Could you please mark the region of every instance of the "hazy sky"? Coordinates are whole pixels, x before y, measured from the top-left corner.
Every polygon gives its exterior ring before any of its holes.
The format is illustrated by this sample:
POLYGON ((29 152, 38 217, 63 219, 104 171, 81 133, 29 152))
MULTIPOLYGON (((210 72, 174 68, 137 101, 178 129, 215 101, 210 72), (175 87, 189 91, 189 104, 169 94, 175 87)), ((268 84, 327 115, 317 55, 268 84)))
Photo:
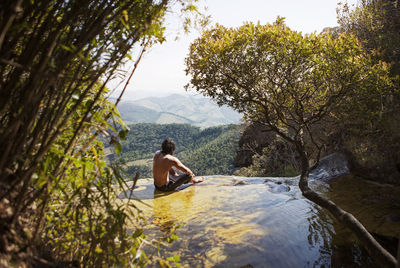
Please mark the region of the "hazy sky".
MULTIPOLYGON (((300 31, 304 33, 320 32, 326 27, 336 26, 336 11, 338 0, 224 0, 203 0, 201 3, 205 4, 208 8, 207 13, 211 15, 212 24, 218 23, 230 27, 236 27, 247 21, 255 22, 259 21, 263 24, 275 22, 277 16, 285 17, 286 24, 293 30, 300 31)), ((152 48, 146 53, 132 79, 124 96, 124 99, 132 99, 150 96, 157 96, 166 95, 174 93, 184 93, 184 85, 188 82, 189 78, 185 76, 184 68, 185 70, 184 59, 188 53, 188 49, 191 41, 200 35, 197 31, 188 36, 181 36, 179 40, 175 41, 176 33, 171 28, 177 28, 172 19, 167 19, 167 29, 170 29, 167 40, 162 45, 158 45, 152 48)), ((358 0, 343 0, 350 5, 356 4, 358 0)), ((110 84, 110 88, 115 87, 116 82, 110 84)))

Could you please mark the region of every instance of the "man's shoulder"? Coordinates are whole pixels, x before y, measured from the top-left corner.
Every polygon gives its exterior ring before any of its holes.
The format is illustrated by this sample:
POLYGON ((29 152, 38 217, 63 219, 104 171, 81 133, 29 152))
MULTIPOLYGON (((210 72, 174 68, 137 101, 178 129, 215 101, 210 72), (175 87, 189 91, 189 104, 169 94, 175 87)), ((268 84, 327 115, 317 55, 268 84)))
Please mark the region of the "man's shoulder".
POLYGON ((168 154, 163 157, 165 158, 172 161, 176 161, 177 159, 175 156, 168 154))
POLYGON ((158 151, 154 154, 153 161, 155 162, 166 161, 163 159, 165 159, 164 155, 159 151, 158 151))
POLYGON ((168 154, 164 155, 166 154, 161 153, 161 151, 157 151, 154 156, 154 158, 157 158, 166 160, 176 162, 178 160, 175 156, 168 154))
POLYGON ((167 155, 163 155, 163 159, 169 162, 173 165, 175 165, 179 163, 179 159, 176 157, 172 155, 168 154, 167 155))

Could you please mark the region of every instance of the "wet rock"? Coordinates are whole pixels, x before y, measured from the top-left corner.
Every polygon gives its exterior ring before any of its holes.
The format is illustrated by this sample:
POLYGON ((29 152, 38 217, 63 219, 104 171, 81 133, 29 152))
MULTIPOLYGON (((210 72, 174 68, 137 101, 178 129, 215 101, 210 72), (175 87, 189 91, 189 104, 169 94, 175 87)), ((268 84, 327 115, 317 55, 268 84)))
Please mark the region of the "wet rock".
POLYGON ((290 187, 286 185, 278 185, 278 186, 271 189, 271 192, 275 192, 277 193, 284 192, 288 192, 290 191, 290 187))
POLYGON ((240 185, 247 185, 250 183, 243 181, 236 181, 232 184, 235 186, 240 185))
POLYGON ((253 155, 258 154, 262 154, 263 148, 268 146, 276 137, 272 132, 268 131, 266 127, 262 125, 257 123, 253 123, 248 125, 244 130, 239 141, 239 149, 237 152, 233 163, 235 167, 247 167, 251 165, 253 161, 253 155))
POLYGON ((339 153, 334 153, 320 159, 319 163, 312 167, 310 174, 310 178, 317 180, 325 181, 326 182, 343 175, 349 174, 349 164, 346 155, 339 153))
POLYGON ((221 185, 224 186, 235 186, 244 185, 248 185, 249 183, 245 181, 241 180, 234 180, 230 183, 224 184, 221 185))
POLYGON ((283 182, 277 182, 267 181, 265 184, 269 187, 269 191, 275 193, 288 192, 290 191, 290 187, 287 185, 281 183, 283 182))

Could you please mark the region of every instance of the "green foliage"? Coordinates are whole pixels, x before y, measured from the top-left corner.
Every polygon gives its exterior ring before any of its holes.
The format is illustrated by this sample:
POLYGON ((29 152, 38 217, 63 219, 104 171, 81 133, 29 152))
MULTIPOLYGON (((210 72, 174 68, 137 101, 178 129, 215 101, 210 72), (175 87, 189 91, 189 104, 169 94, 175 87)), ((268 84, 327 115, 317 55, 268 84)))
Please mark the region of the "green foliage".
POLYGON ((235 175, 240 176, 245 176, 250 177, 254 176, 261 177, 272 176, 270 177, 289 176, 296 176, 300 174, 300 166, 299 161, 296 157, 296 153, 295 148, 286 142, 278 138, 274 138, 267 146, 263 148, 261 154, 254 154, 253 157, 252 163, 249 167, 244 167, 234 173, 235 175))
POLYGON ((327 135, 346 114, 342 111, 357 110, 351 116, 362 116, 370 105, 377 107, 381 98, 387 96, 391 89, 392 83, 388 76, 388 65, 384 63, 375 64, 371 57, 365 54, 357 39, 351 35, 342 34, 336 38, 327 33, 305 35, 291 30, 285 25, 283 19, 279 18, 274 24, 263 25, 248 23, 238 28, 230 29, 218 25, 207 31, 191 45, 190 53, 186 60, 186 73, 191 76, 190 85, 203 94, 216 99, 219 104, 226 104, 243 113, 246 119, 263 124, 287 141, 294 144, 297 149, 307 149, 309 154, 320 151, 327 135))
MULTIPOLYGON (((400 90, 395 77, 390 77, 388 69, 392 75, 398 73, 396 54, 400 31, 396 30, 399 25, 398 21, 399 15, 398 10, 389 1, 366 1, 352 11, 345 4, 339 12, 339 21, 340 25, 338 32, 352 33, 359 39, 362 46, 355 40, 351 41, 357 49, 351 48, 352 52, 344 52, 340 40, 348 36, 337 34, 332 37, 325 35, 337 44, 331 48, 342 54, 356 53, 353 58, 368 58, 354 63, 354 71, 360 64, 360 71, 357 75, 348 74, 353 78, 360 77, 354 81, 356 86, 344 85, 343 96, 339 95, 329 102, 330 107, 325 113, 323 121, 311 123, 302 138, 308 146, 309 157, 314 161, 318 157, 313 142, 326 153, 330 153, 336 150, 343 150, 349 152, 354 156, 354 160, 365 167, 372 167, 378 170, 373 177, 390 182, 396 182, 399 173, 396 169, 400 162, 400 130, 398 122, 400 102, 400 90), (393 65, 381 62, 395 63, 393 65)), ((269 157, 265 155, 255 156, 252 167, 241 169, 242 174, 275 175, 276 166, 268 161, 269 157)), ((336 74, 334 68, 348 72, 350 68, 336 67, 333 63, 337 61, 333 58, 331 71, 327 72, 318 61, 314 61, 325 75, 335 78, 336 74)), ((321 98, 329 99, 332 95, 325 95, 324 91, 315 90, 312 99, 321 98)), ((297 103, 309 109, 314 105, 307 101, 297 103)), ((321 78, 320 83, 330 83, 331 79, 321 78)), ((284 129, 290 130, 291 126, 282 124, 284 129)), ((286 63, 284 59, 280 58, 279 64, 286 63)), ((325 61, 334 55, 325 55, 325 61)), ((289 90, 282 81, 283 90, 289 90)), ((369 177, 371 173, 367 171, 363 176, 369 177)), ((291 112, 295 115, 302 115, 297 112, 291 112)), ((300 116, 295 121, 302 121, 300 116)), ((273 74, 270 70, 266 76, 273 74)), ((295 77, 294 81, 302 81, 295 77)), ((332 86, 338 90, 340 86, 332 86)), ((273 154, 273 150, 268 152, 273 154)), ((287 165, 282 162, 282 166, 287 165)), ((319 35, 323 38, 324 34, 319 35)))
POLYGON ((130 130, 125 141, 123 141, 123 151, 117 159, 123 163, 127 163, 127 172, 131 177, 138 172, 145 177, 152 177, 152 170, 151 161, 155 152, 160 149, 162 141, 169 137, 175 141, 176 145, 176 156, 197 175, 231 174, 235 169, 232 164, 239 136, 239 126, 229 125, 208 128, 201 130, 200 128, 184 124, 169 124, 165 125, 140 123, 138 124, 130 125, 130 130), (148 159, 151 160, 147 164, 129 163, 141 159, 148 159))
MULTIPOLYGON (((225 126, 221 128, 221 134, 213 139, 211 138, 208 142, 203 145, 199 145, 196 141, 196 148, 181 153, 182 157, 179 158, 197 175, 231 175, 235 169, 233 165, 233 161, 237 147, 239 136, 239 126, 225 126)), ((207 136, 208 134, 206 129, 201 134, 207 136)))
POLYGON ((363 1, 356 7, 352 10, 347 4, 343 4, 338 10, 339 31, 342 31, 355 34, 362 42, 367 51, 373 55, 377 61, 382 60, 394 64, 391 66, 392 74, 400 75, 400 50, 397 48, 400 41, 400 7, 396 1, 384 0, 379 0, 377 1, 363 1))
MULTIPOLYGON (((0 251, 2 255, 9 256, 8 261, 22 259, 29 263, 29 255, 41 254, 66 265, 77 262, 81 266, 98 267, 142 265, 148 262, 148 257, 140 250, 144 242, 140 226, 141 220, 136 211, 115 202, 115 191, 123 190, 122 178, 118 170, 105 165, 102 144, 96 139, 99 134, 111 130, 110 143, 114 145, 116 151, 123 150, 119 140, 125 138, 126 130, 114 105, 107 100, 108 91, 105 85, 112 79, 126 75, 118 68, 131 58, 130 53, 140 53, 151 44, 164 41, 164 16, 173 1, 132 1, 122 0, 100 1, 51 1, 43 0, 19 1, 1 1, 0 6, 0 199, 0 206, 10 212, 0 219, 2 245, 0 251), (128 221, 132 220, 137 231, 130 235, 126 227, 128 221), (117 190, 110 186, 117 183, 117 190)), ((187 4, 178 0, 184 10, 187 4)), ((33 262, 39 258, 32 257, 33 262)))
MULTIPOLYGON (((40 206, 40 215, 32 215, 33 218, 37 217, 43 226, 32 226, 38 235, 32 242, 36 244, 41 244, 40 254, 50 254, 65 262, 72 260, 83 266, 100 267, 111 265, 118 265, 125 266, 129 264, 143 265, 148 262, 146 254, 142 252, 138 255, 139 248, 145 239, 141 227, 144 223, 139 213, 132 204, 120 204, 116 202, 116 194, 128 187, 124 184, 124 178, 118 168, 107 166, 104 157, 103 143, 96 140, 88 143, 92 139, 91 128, 81 130, 76 138, 76 144, 88 146, 86 150, 77 150, 69 154, 65 154, 65 147, 75 134, 73 131, 66 131, 56 139, 37 170, 36 176, 32 176, 32 188, 44 191, 41 198, 34 203, 40 206), (58 176, 49 175, 49 171, 55 171, 60 164, 64 168, 58 176), (136 232, 130 234, 127 229, 126 224, 136 227, 136 232), (40 243, 38 239, 43 239, 44 243, 40 243)), ((97 104, 102 107, 93 116, 92 123, 110 128, 114 128, 106 119, 110 112, 115 120, 118 115, 113 104, 102 97, 97 104)), ((71 118, 79 118, 80 109, 71 118)), ((67 121, 67 126, 75 124, 74 120, 67 121)))
POLYGON ((125 141, 123 141, 123 151, 121 155, 121 158, 126 161, 131 161, 139 159, 152 158, 155 151, 159 150, 161 145, 162 141, 169 137, 176 141, 177 145, 176 150, 176 154, 177 154, 186 149, 192 149, 190 148, 185 148, 190 144, 194 145, 196 135, 200 133, 200 129, 187 124, 169 124, 163 125, 144 123, 130 125, 130 130, 125 141))
POLYGON ((392 183, 398 183, 399 172, 397 167, 400 163, 400 127, 398 120, 400 109, 400 85, 398 77, 400 73, 400 51, 398 47, 400 40, 400 6, 394 1, 381 0, 377 1, 363 1, 353 10, 347 5, 343 5, 338 11, 339 25, 338 30, 356 35, 362 43, 365 49, 365 53, 370 55, 375 62, 385 61, 390 64, 391 75, 396 83, 392 91, 383 93, 379 88, 372 86, 366 91, 355 98, 357 109, 348 109, 352 116, 344 117, 342 125, 337 128, 336 140, 342 140, 342 147, 351 152, 355 161, 362 165, 366 171, 359 175, 392 183))

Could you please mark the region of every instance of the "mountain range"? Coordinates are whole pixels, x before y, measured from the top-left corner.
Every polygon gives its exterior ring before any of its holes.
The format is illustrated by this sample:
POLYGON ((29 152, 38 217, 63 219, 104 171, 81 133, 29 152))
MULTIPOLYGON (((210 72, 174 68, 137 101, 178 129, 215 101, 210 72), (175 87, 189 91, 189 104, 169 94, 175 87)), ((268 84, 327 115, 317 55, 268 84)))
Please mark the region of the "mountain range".
POLYGON ((219 106, 210 99, 199 95, 195 96, 189 95, 173 94, 163 97, 149 97, 136 100, 132 100, 122 101, 117 107, 123 120, 128 124, 137 123, 148 123, 165 124, 176 123, 189 124, 203 128, 228 124, 238 124, 243 116, 227 106, 219 106))

